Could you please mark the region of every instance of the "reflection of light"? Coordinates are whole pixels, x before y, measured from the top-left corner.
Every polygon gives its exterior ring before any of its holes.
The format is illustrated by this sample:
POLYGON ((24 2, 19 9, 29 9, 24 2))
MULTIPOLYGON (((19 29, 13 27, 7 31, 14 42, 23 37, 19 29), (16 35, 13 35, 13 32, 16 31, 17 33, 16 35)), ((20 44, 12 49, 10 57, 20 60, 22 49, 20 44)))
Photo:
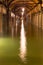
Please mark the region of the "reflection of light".
POLYGON ((11 12, 11 16, 14 17, 15 16, 13 12, 11 12))
POLYGON ((24 13, 25 12, 22 12, 22 16, 24 13))
POLYGON ((22 19, 21 29, 21 33, 20 42, 20 58, 23 60, 21 61, 25 61, 26 51, 26 40, 24 28, 23 21, 22 19))

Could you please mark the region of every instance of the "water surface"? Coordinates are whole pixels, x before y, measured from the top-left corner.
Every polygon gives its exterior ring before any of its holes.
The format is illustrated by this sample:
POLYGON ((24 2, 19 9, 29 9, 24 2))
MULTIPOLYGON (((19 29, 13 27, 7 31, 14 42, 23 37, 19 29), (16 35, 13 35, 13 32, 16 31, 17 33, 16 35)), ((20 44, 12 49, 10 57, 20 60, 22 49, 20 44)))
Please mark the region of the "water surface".
POLYGON ((43 65, 43 38, 39 37, 41 38, 29 37, 25 38, 27 39, 27 43, 26 48, 27 48, 26 53, 26 60, 23 62, 19 55, 20 51, 20 38, 19 37, 15 38, 11 39, 13 38, 7 37, 3 37, 5 38, 0 38, 0 65, 43 65))

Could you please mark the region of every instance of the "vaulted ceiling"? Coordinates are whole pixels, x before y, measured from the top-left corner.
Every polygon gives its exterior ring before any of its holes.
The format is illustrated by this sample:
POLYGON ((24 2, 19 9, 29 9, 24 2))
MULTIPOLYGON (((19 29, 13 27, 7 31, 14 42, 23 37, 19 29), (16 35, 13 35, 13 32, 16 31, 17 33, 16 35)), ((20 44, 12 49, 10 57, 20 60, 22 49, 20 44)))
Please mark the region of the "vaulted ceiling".
POLYGON ((0 4, 6 5, 4 6, 6 7, 13 11, 14 12, 18 13, 19 15, 18 11, 22 12, 21 11, 21 8, 24 7, 25 8, 27 12, 29 12, 33 9, 39 4, 42 4, 42 0, 0 0, 0 4))

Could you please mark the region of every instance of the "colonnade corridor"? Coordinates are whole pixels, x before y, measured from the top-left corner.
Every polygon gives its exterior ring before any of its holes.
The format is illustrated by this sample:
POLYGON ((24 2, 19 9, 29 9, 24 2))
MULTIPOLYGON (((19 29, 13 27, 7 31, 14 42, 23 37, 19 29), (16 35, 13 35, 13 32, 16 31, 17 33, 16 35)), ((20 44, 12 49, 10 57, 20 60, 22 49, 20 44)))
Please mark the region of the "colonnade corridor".
POLYGON ((43 65, 43 0, 0 0, 0 65, 43 65))

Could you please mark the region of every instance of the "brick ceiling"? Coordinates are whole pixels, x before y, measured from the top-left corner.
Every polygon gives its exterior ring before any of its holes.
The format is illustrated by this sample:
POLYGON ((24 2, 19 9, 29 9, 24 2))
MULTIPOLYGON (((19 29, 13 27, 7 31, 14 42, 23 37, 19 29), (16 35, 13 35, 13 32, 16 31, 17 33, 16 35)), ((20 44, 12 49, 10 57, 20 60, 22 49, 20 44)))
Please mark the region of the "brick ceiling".
POLYGON ((21 8, 24 7, 25 8, 27 12, 29 12, 37 6, 37 5, 42 3, 42 0, 0 0, 0 4, 3 4, 11 10, 12 10, 12 11, 17 13, 19 10, 21 13, 21 8))

